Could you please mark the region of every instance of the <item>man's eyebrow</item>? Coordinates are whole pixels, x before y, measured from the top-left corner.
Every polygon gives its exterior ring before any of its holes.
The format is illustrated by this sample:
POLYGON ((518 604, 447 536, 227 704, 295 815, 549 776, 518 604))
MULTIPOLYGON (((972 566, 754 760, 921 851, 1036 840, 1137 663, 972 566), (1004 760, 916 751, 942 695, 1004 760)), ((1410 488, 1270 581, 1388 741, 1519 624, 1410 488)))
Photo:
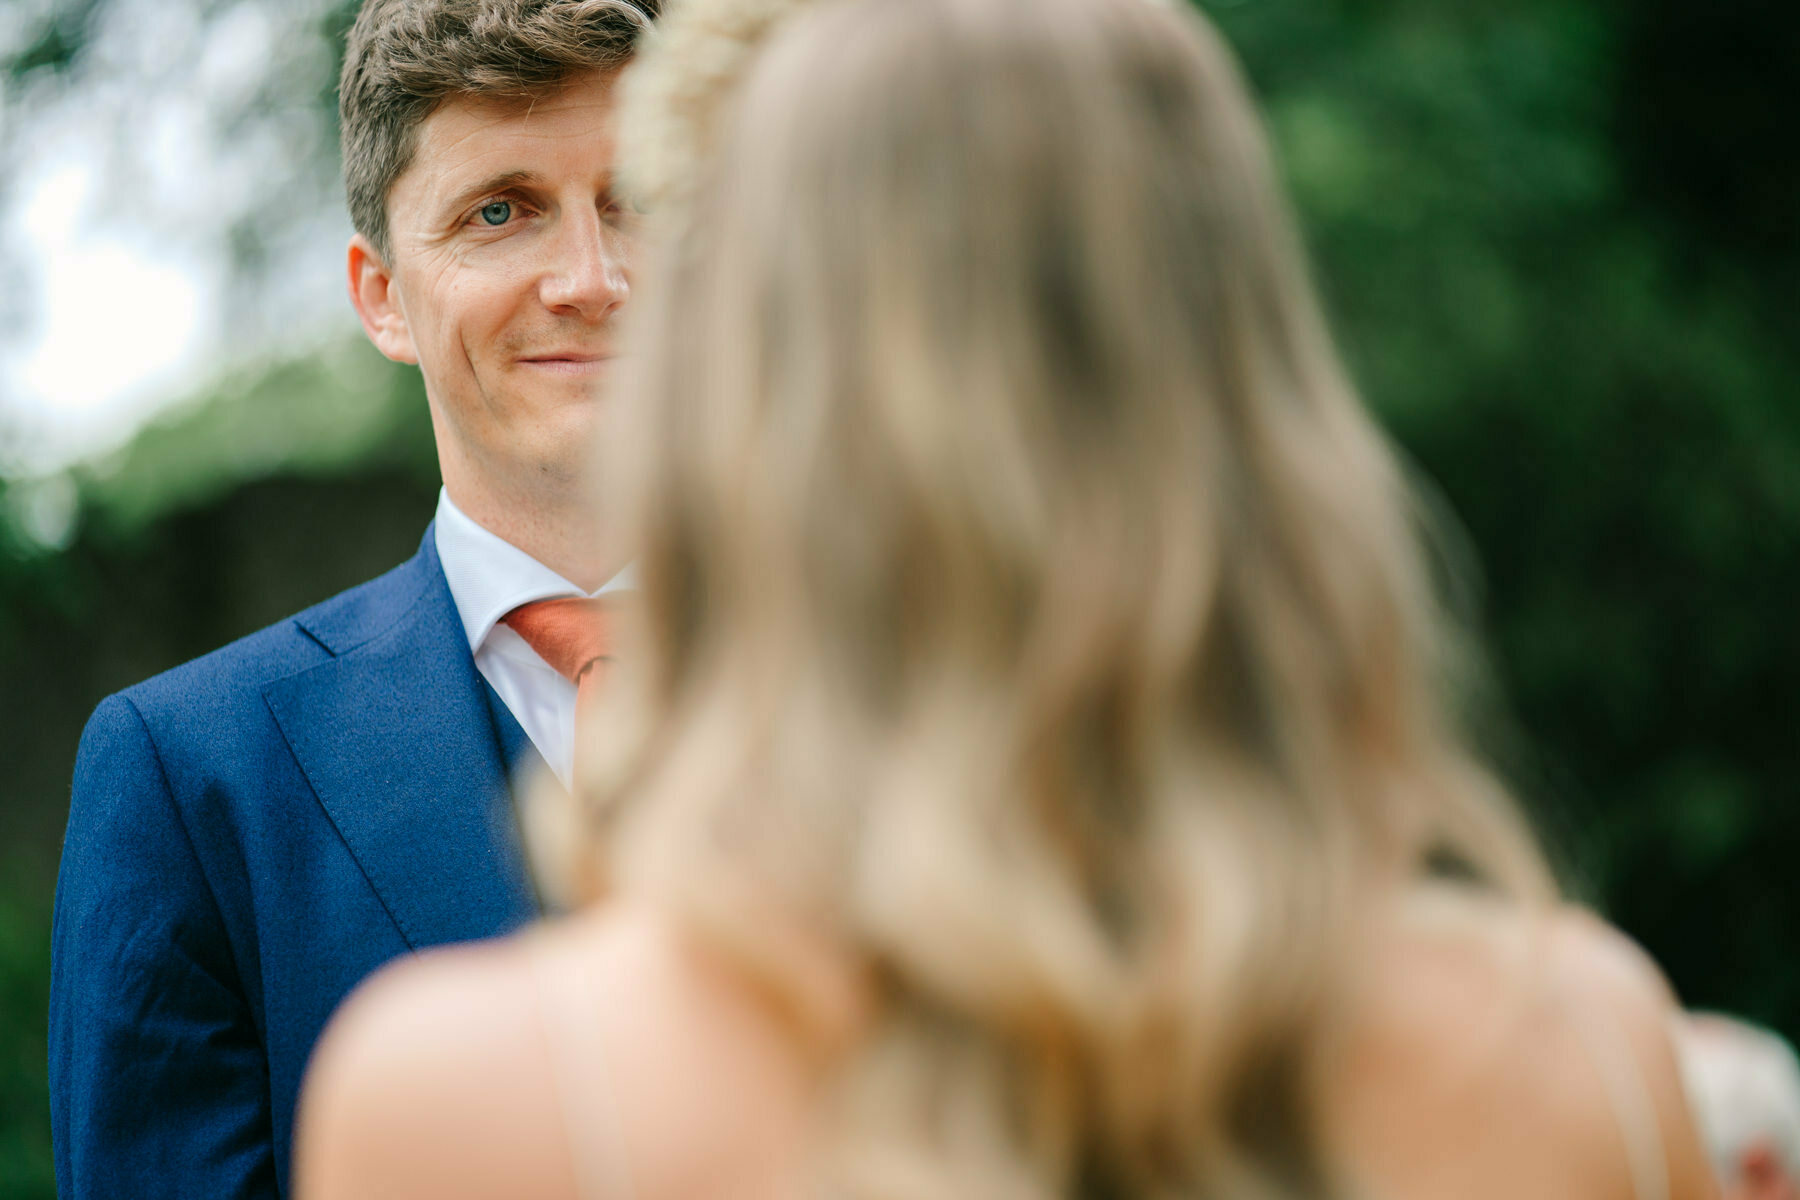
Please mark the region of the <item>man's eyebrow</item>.
POLYGON ((448 213, 455 213, 476 199, 513 187, 535 184, 540 179, 533 171, 519 169, 485 177, 457 191, 445 200, 442 207, 448 213))

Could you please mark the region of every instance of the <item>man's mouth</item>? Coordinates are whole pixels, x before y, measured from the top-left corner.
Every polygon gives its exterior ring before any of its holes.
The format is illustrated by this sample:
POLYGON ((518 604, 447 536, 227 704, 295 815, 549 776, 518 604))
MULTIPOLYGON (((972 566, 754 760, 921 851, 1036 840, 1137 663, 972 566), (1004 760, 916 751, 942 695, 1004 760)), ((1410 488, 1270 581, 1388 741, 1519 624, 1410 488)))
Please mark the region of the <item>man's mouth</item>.
POLYGON ((517 361, 528 368, 554 373, 576 375, 596 373, 613 358, 612 354, 581 351, 557 351, 520 357, 517 361))

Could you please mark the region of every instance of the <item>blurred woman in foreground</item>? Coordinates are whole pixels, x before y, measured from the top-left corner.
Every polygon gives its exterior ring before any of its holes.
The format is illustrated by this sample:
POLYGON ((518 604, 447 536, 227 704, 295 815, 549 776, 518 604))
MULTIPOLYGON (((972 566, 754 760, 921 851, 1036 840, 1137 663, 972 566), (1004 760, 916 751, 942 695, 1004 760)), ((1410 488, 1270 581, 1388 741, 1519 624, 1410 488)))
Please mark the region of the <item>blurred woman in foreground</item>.
POLYGON ((591 904, 577 919, 505 944, 435 954, 390 971, 349 1006, 320 1052, 303 1118, 299 1179, 308 1197, 1112 1197, 1677 1198, 1708 1194, 1664 1025, 1669 1002, 1652 968, 1599 923, 1561 911, 1535 846, 1453 726, 1445 696, 1456 644, 1436 606, 1402 472, 1345 381, 1310 294, 1251 106, 1224 51, 1194 13, 1137 0, 692 0, 642 62, 627 115, 667 240, 637 318, 634 386, 609 453, 643 587, 641 618, 586 746, 576 821, 560 844, 591 904))

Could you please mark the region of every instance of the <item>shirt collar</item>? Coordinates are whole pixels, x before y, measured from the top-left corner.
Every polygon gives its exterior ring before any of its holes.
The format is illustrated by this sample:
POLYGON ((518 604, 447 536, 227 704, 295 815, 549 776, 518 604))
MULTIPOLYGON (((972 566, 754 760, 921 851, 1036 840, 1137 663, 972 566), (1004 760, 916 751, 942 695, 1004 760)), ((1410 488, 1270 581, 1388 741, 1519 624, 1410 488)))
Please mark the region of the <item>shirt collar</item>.
POLYGON ((472 652, 479 650, 501 618, 524 603, 556 597, 597 595, 634 586, 630 565, 594 593, 586 592, 534 558, 475 522, 456 506, 445 489, 440 489, 434 528, 436 548, 447 583, 472 652))

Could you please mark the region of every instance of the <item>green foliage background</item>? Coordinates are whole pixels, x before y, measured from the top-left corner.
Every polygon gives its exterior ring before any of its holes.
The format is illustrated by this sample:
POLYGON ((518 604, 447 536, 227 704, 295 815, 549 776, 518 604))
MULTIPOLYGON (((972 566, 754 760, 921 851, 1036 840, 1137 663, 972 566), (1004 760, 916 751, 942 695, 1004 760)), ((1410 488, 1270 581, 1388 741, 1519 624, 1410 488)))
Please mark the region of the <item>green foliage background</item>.
MULTIPOLYGON (((1476 593, 1501 695, 1514 721, 1507 759, 1579 888, 1655 953, 1685 998, 1800 1032, 1800 963, 1788 938, 1800 919, 1795 698, 1800 689, 1800 451, 1797 175, 1777 103, 1800 75, 1800 8, 1764 0, 1618 0, 1208 0, 1261 95, 1345 350, 1370 401, 1444 505, 1460 519, 1484 584, 1476 593)), ((429 514, 433 485, 429 435, 416 376, 349 346, 224 381, 111 459, 52 481, 0 481, 1 754, 11 766, 11 793, 0 810, 0 1198, 52 1194, 43 1072, 49 899, 76 735, 100 696, 367 577, 409 552, 429 514), (72 488, 77 523, 50 547, 28 535, 33 507, 72 488)), ((79 51, 79 26, 53 18, 10 73, 62 69, 79 51)))

